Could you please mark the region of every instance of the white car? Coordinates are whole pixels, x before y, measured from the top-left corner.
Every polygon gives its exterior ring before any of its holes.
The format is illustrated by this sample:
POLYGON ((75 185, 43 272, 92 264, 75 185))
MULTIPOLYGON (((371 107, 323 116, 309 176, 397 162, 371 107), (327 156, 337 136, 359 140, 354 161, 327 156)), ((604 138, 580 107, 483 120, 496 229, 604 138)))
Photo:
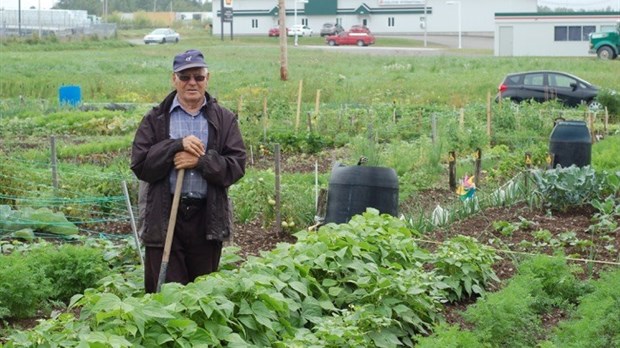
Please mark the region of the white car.
POLYGON ((304 25, 298 24, 300 25, 294 25, 288 29, 287 34, 289 36, 295 36, 296 33, 297 35, 298 36, 312 36, 313 32, 312 29, 305 25, 304 25))
POLYGON ((158 43, 162 44, 167 43, 178 43, 180 39, 180 35, 173 30, 169 28, 159 28, 154 30, 148 34, 144 38, 144 44, 154 43, 158 43))

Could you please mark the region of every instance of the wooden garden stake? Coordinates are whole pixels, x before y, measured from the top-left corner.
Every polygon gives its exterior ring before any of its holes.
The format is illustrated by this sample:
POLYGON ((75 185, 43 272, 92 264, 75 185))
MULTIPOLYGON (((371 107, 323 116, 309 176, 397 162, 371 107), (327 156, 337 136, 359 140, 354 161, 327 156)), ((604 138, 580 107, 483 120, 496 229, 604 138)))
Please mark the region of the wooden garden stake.
POLYGON ((532 164, 531 152, 526 152, 525 155, 525 166, 527 170, 525 177, 525 188, 527 193, 529 193, 529 177, 530 171, 532 164))
POLYGON ((309 112, 307 112, 307 122, 308 130, 311 134, 312 130, 312 114, 309 112))
POLYGON ((475 173, 474 182, 476 189, 479 187, 479 179, 481 172, 481 149, 479 148, 478 147, 474 153, 475 165, 475 173))
POLYGON ((449 169, 449 186, 451 191, 455 192, 456 190, 456 158, 455 151, 451 151, 450 150, 448 159, 449 169))
POLYGON ((393 108, 392 119, 394 124, 396 124, 396 103, 394 100, 393 104, 393 108))
POLYGON ((316 93, 315 106, 314 114, 318 123, 320 108, 320 103, 321 91, 319 88, 316 93))
POLYGON ((460 108, 459 119, 459 126, 461 131, 463 130, 464 126, 464 108, 460 108))
POLYGON ((298 131, 300 122, 301 102, 302 98, 303 82, 303 80, 300 80, 299 83, 298 93, 297 104, 296 118, 295 129, 296 133, 298 131))
POLYGON ((594 143, 596 142, 596 133, 594 130, 594 114, 593 114, 590 112, 588 112, 588 123, 590 126, 590 138, 593 144, 594 143))
POLYGON ((491 99, 490 92, 487 92, 487 135, 491 140, 491 99))
POLYGON ((422 128, 422 122, 423 124, 422 117, 422 111, 419 111, 418 114, 418 118, 417 127, 418 133, 422 128))
POLYGON ((238 116, 241 115, 242 111, 243 103, 243 98, 244 97, 240 96, 239 97, 237 108, 237 114, 238 116))
POLYGON ((250 161, 251 165, 254 165, 253 152, 253 145, 250 145, 250 161))
POLYGON ((267 139, 266 132, 267 134, 268 122, 267 103, 267 99, 265 96, 263 99, 263 140, 266 141, 267 139))
POLYGON ((58 190, 58 185, 57 164, 57 154, 56 149, 55 136, 51 136, 50 138, 51 154, 51 160, 52 178, 52 182, 54 190, 58 190))
POLYGON ((609 108, 605 107, 604 125, 604 134, 607 135, 608 129, 609 114, 608 109, 609 108))
POLYGON ((431 129, 432 133, 431 134, 432 143, 434 146, 436 142, 437 134, 436 116, 434 113, 431 118, 431 129))
POLYGON ((275 166, 275 205, 276 231, 276 235, 279 239, 280 233, 282 231, 281 208, 281 199, 280 192, 281 194, 280 179, 280 144, 275 144, 274 154, 275 166))
POLYGON ((555 154, 551 153, 548 153, 547 158, 546 156, 547 169, 553 169, 553 166, 555 154))

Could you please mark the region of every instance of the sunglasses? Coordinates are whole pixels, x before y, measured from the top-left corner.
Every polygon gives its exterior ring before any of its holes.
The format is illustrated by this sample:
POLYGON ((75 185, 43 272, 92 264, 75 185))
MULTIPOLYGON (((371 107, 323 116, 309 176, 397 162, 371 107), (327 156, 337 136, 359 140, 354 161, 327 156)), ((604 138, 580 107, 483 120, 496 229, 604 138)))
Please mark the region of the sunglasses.
POLYGON ((201 82, 205 80, 207 76, 203 75, 185 75, 177 74, 177 76, 181 81, 186 82, 190 81, 193 78, 197 82, 201 82))

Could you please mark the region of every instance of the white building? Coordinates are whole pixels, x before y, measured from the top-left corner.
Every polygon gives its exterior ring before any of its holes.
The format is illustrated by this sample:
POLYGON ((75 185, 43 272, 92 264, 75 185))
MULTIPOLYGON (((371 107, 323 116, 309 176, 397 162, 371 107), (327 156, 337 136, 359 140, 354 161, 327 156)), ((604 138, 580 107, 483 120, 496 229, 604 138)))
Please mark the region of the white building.
POLYGON ((595 31, 615 30, 616 24, 620 19, 620 12, 579 12, 561 13, 556 12, 552 13, 495 13, 495 31, 494 54, 498 56, 588 56, 589 44, 588 34, 595 31))
MULTIPOLYGON (((308 25, 317 35, 324 22, 339 22, 345 29, 357 24, 365 25, 375 34, 421 34, 425 32, 424 24, 426 16, 426 32, 435 34, 440 33, 455 33, 459 31, 459 20, 463 35, 493 35, 495 28, 495 12, 535 12, 537 8, 537 0, 405 0, 286 0, 286 26, 290 27, 296 23, 308 25)), ((221 10, 221 2, 226 7, 232 7, 232 29, 234 34, 249 35, 267 35, 269 28, 277 26, 279 17, 278 0, 216 0, 212 2, 213 10, 213 34, 222 33, 221 10)), ((230 23, 223 23, 224 34, 230 33, 230 23)))

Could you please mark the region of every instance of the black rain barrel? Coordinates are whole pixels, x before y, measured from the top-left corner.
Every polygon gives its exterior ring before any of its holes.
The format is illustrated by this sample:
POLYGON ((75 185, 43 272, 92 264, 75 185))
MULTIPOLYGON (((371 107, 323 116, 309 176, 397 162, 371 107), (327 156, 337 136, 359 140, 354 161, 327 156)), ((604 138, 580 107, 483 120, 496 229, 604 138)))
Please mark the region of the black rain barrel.
POLYGON ((380 213, 398 216, 398 178, 394 169, 385 167, 359 166, 335 166, 332 171, 329 183, 325 223, 346 223, 355 215, 365 212, 367 207, 376 208, 380 213))
POLYGON ((556 124, 551 134, 550 139, 549 152, 554 154, 553 169, 559 164, 563 167, 567 167, 574 165, 581 167, 590 165, 591 161, 591 150, 592 144, 590 132, 585 122, 581 121, 570 120, 568 121, 561 121, 556 124))

